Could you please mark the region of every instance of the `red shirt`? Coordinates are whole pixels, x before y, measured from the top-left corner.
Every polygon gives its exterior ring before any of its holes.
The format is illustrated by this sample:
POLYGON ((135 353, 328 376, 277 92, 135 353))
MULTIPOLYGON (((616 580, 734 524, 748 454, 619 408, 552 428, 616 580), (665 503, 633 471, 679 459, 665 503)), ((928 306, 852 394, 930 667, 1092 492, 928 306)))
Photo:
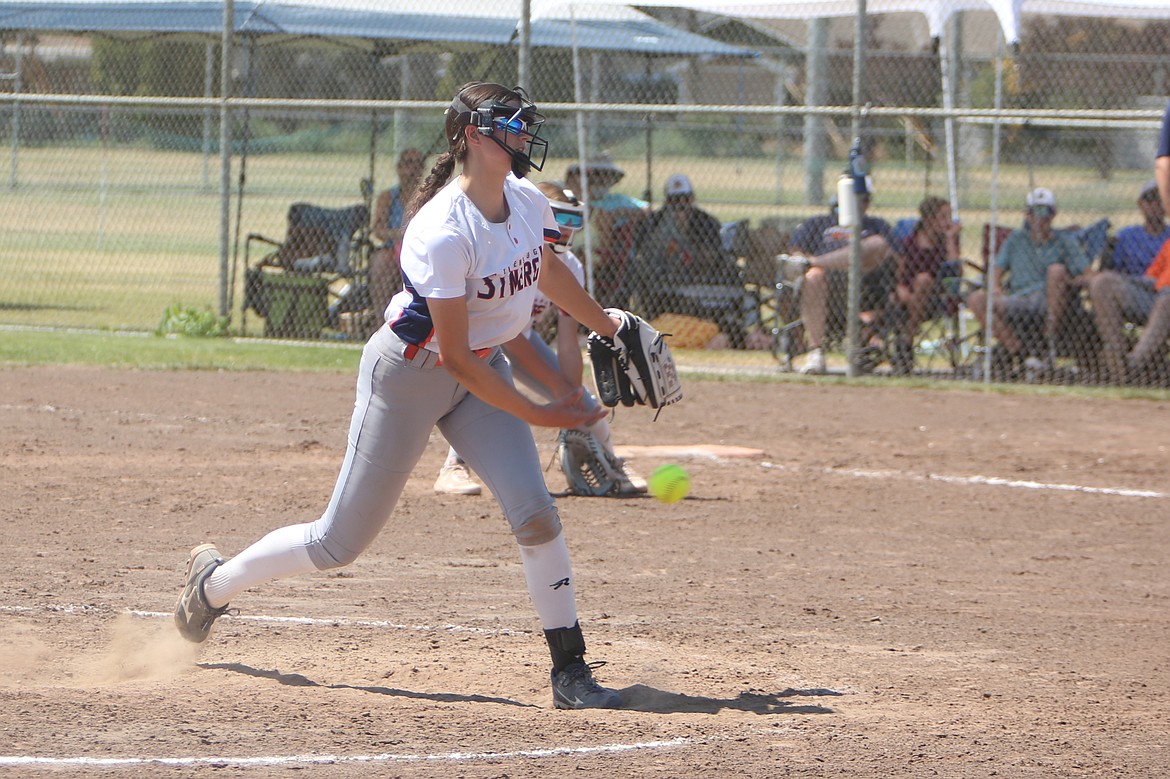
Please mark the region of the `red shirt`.
POLYGON ((947 250, 945 242, 940 245, 923 248, 917 243, 918 229, 905 238, 902 248, 902 255, 903 259, 898 276, 897 284, 910 286, 914 278, 920 274, 925 273, 936 279, 942 266, 947 260, 947 250))

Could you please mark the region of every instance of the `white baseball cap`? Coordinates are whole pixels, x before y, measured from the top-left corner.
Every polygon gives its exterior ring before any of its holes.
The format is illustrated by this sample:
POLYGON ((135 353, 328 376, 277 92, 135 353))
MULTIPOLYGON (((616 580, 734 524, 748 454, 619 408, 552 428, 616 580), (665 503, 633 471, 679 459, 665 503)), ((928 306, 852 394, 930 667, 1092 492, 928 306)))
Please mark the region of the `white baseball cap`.
POLYGON ((1055 211, 1057 205, 1055 196, 1051 190, 1041 187, 1033 190, 1026 196, 1026 204, 1029 208, 1037 206, 1047 206, 1051 208, 1055 211))
POLYGON ((673 174, 665 181, 665 193, 667 197, 682 195, 693 194, 693 189, 692 184, 689 178, 683 174, 673 174))

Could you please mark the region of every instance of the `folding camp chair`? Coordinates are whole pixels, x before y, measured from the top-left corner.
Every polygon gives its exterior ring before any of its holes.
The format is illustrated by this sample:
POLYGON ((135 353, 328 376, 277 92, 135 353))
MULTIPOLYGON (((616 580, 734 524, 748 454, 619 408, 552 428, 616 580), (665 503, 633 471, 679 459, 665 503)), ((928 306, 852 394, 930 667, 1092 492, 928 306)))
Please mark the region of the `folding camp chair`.
POLYGON ((265 320, 264 336, 313 339, 322 338, 327 328, 338 331, 338 336, 361 338, 368 335, 366 322, 371 316, 371 300, 368 289, 368 256, 370 247, 367 234, 370 210, 363 204, 337 209, 324 208, 301 202, 289 207, 285 241, 279 242, 256 233, 247 235, 245 254, 244 316, 250 308, 265 320), (254 265, 248 264, 255 245, 268 247, 266 251, 254 265))

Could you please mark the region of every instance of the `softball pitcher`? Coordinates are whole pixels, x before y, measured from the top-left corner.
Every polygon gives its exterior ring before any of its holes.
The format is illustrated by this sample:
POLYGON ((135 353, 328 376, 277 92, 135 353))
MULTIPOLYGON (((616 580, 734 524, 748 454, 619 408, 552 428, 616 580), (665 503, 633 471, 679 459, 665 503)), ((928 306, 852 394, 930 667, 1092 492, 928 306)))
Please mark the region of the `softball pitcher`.
MULTIPOLYGON (((514 342, 505 349, 516 380, 550 401, 583 384, 583 359, 578 338, 579 323, 568 312, 559 309, 555 352, 535 328, 555 304, 538 290, 529 323, 524 334, 528 343, 514 342), (556 387, 549 387, 537 381, 529 367, 538 359, 555 369, 564 381, 556 387)), ((563 434, 559 455, 568 482, 569 492, 576 495, 626 497, 647 492, 647 483, 617 456, 614 450, 608 416, 575 428, 588 440, 582 451, 583 456, 596 462, 579 464, 566 454, 563 434), (599 482, 584 479, 584 472, 609 474, 609 478, 599 482)), ((584 225, 584 206, 560 182, 542 181, 536 186, 548 198, 561 235, 551 246, 554 253, 570 269, 578 283, 585 286, 585 269, 570 248, 573 236, 584 225)), ((466 464, 452 446, 433 487, 437 494, 480 495, 481 487, 472 477, 466 464)), ((594 407, 601 406, 586 388, 585 402, 594 407)))
MULTIPOLYGON (((462 87, 444 114, 448 150, 439 157, 415 198, 401 256, 404 289, 391 299, 384 324, 364 347, 345 457, 330 502, 319 520, 276 529, 227 561, 212 544, 197 545, 189 555, 186 583, 174 616, 183 637, 201 643, 235 596, 271 580, 348 565, 358 557, 386 523, 436 424, 494 494, 518 543, 527 585, 551 652, 553 701, 557 708, 616 708, 622 703, 618 692, 597 685, 584 658, 585 644, 578 620, 569 554, 556 507, 547 490, 530 425, 570 428, 602 418, 604 411, 585 404, 581 387, 546 404, 535 403, 516 390, 501 347, 523 336, 538 288, 584 325, 609 338, 617 334, 617 323, 588 295, 546 245, 560 233, 547 199, 524 176, 543 167, 548 142, 538 136, 543 118, 521 89, 511 90, 497 84, 473 82, 462 87), (462 164, 461 174, 448 184, 457 162, 462 164)), ((555 369, 536 366, 537 379, 548 386, 561 386, 555 369)))

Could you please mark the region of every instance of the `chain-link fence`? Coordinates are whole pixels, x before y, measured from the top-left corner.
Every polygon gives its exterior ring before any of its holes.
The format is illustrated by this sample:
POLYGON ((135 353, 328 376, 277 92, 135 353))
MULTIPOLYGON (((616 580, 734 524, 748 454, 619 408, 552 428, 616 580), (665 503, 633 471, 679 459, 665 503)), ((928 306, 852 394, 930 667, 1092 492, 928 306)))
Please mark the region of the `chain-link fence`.
MULTIPOLYGON (((442 148, 441 111, 460 84, 477 78, 514 84, 525 69, 529 88, 546 114, 551 159, 533 178, 565 180, 583 151, 591 166, 591 232, 575 242, 596 297, 657 319, 687 360, 717 371, 843 369, 847 313, 840 227, 829 205, 852 144, 852 19, 767 22, 653 8, 654 16, 590 21, 589 36, 561 23, 524 53, 513 42, 477 43, 455 38, 438 7, 430 42, 406 44, 349 36, 237 36, 228 100, 221 100, 219 39, 209 34, 146 38, 28 30, 3 34, 0 128, 8 163, 0 172, 7 185, 0 211, 0 325, 153 330, 168 309, 192 307, 224 314, 242 335, 360 340, 377 324, 385 289, 378 272, 393 255, 392 211, 402 152, 415 149, 429 160, 442 148), (630 31, 671 41, 669 52, 612 49, 630 31)), ((1166 234, 1146 191, 1170 70, 1170 23, 1079 18, 1026 19, 1016 51, 998 45, 994 16, 961 13, 941 48, 918 14, 872 15, 865 54, 862 145, 873 176, 864 249, 859 367, 878 373, 1089 383, 1167 384, 1165 344, 1147 336, 1152 290, 1138 280, 1166 234), (1067 278, 1037 278, 1026 252, 1058 244, 1067 278), (1030 236, 1025 223, 1028 195, 1055 213, 1030 236), (988 296, 989 256, 1020 256, 988 296), (995 326, 988 351, 984 325, 989 304, 995 326), (949 221, 959 220, 956 246, 948 246, 949 221)))

